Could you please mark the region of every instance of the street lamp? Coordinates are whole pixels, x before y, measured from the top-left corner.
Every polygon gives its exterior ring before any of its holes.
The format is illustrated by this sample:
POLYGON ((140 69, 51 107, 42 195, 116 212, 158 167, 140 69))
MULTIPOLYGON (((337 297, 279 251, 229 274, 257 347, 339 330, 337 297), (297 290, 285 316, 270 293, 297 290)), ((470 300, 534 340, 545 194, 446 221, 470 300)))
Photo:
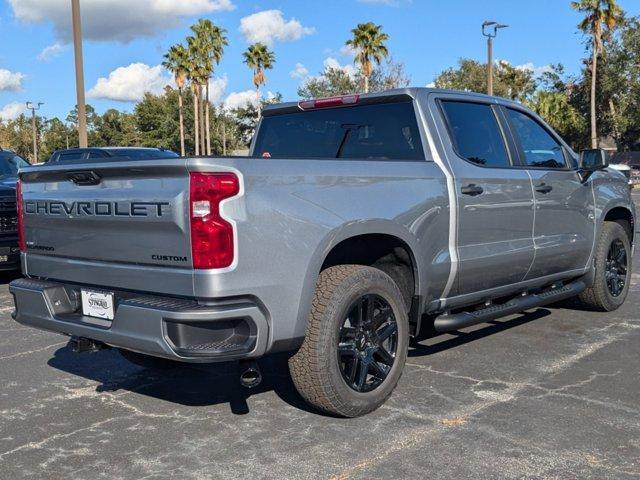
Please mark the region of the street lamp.
POLYGON ((79 0, 71 0, 72 10, 73 35, 74 45, 76 83, 78 121, 79 147, 85 149, 88 145, 86 117, 85 94, 83 64, 82 41, 81 25, 80 6, 79 0))
POLYGON ((509 26, 505 24, 500 24, 494 21, 487 21, 489 20, 483 22, 482 27, 482 33, 487 39, 488 60, 487 73, 487 91, 488 95, 493 95, 493 40, 497 35, 498 30, 509 26))
POLYGON ((33 147, 34 163, 38 163, 38 149, 37 134, 36 115, 36 111, 39 110, 44 103, 42 102, 35 103, 28 101, 26 104, 27 109, 31 110, 32 114, 32 123, 33 143, 33 147))

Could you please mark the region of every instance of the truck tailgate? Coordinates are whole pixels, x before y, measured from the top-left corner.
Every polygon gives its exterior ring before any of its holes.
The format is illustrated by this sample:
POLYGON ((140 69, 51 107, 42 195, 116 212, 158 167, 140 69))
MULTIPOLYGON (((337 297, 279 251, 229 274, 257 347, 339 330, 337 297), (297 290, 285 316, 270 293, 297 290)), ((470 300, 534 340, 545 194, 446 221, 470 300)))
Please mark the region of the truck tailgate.
POLYGON ((191 264, 188 194, 189 190, 189 176, 184 160, 160 160, 55 166, 43 166, 28 168, 21 174, 25 233, 27 256, 50 257, 97 262, 189 268, 191 264))

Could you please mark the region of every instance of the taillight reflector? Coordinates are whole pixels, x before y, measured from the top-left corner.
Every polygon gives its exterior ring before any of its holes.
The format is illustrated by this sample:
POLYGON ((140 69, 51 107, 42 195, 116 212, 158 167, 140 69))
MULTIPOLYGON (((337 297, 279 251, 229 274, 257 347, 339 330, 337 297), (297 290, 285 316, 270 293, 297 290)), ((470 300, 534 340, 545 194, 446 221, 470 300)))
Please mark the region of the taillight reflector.
POLYGON ((22 195, 22 182, 18 179, 16 186, 16 194, 17 216, 18 241, 18 245, 21 252, 26 252, 26 242, 24 220, 24 213, 22 195))
POLYGON ((353 95, 339 96, 309 100, 300 101, 298 105, 300 109, 305 110, 334 107, 357 104, 361 95, 355 94, 353 95))
POLYGON ((195 269, 213 269, 229 267, 233 263, 235 254, 233 225, 220 216, 220 204, 223 200, 237 195, 241 189, 238 178, 234 173, 190 173, 190 205, 191 239, 193 265, 195 269))

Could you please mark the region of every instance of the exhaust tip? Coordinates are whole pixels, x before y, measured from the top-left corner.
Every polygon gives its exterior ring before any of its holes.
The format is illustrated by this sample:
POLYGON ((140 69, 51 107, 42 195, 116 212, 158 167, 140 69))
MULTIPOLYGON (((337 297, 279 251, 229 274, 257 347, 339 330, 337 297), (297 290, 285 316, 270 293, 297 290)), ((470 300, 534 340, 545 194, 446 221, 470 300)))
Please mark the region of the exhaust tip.
POLYGON ((246 364, 241 364, 240 382, 243 387, 250 389, 257 387, 262 381, 262 375, 258 366, 255 362, 251 362, 246 364))

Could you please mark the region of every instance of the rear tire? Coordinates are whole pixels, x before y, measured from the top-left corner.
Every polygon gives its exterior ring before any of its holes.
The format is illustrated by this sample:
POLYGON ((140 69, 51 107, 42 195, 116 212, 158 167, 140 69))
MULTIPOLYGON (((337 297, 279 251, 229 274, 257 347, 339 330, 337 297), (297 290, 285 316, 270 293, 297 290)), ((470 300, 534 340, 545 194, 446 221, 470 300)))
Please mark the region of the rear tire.
POLYGON ((166 370, 180 366, 179 362, 174 361, 167 359, 143 354, 124 349, 118 349, 120 355, 130 362, 145 369, 166 370))
POLYGON ((618 309, 624 302, 628 293, 631 277, 632 268, 631 259, 631 245, 629 237, 625 229, 619 224, 615 222, 605 222, 595 247, 595 275, 593 284, 579 295, 578 299, 587 307, 599 311, 612 311, 618 309), (617 264, 614 259, 618 259, 617 264))
POLYGON ((375 268, 358 265, 340 265, 323 270, 318 278, 305 339, 301 348, 289 361, 290 372, 297 390, 307 402, 322 411, 334 415, 346 417, 358 417, 379 408, 393 392, 401 376, 406 359, 409 340, 408 317, 403 297, 398 287, 388 275, 375 268))

